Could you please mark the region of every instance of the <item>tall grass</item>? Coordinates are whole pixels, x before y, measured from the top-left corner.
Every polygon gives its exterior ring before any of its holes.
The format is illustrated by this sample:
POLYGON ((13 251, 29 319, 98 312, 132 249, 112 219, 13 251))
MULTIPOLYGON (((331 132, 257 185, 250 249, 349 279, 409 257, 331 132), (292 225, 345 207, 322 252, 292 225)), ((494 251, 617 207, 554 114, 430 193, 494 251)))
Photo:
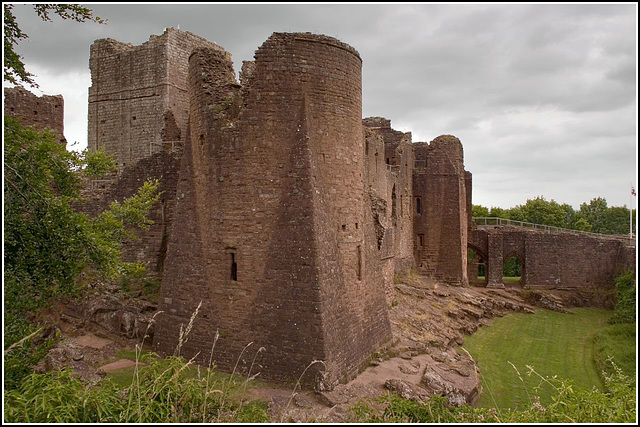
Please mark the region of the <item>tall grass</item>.
POLYGON ((476 408, 466 405, 459 407, 449 407, 445 398, 437 395, 426 401, 411 401, 392 395, 383 397, 376 402, 364 401, 351 408, 349 421, 354 422, 447 423, 625 423, 634 423, 636 419, 636 391, 635 380, 625 375, 615 364, 609 362, 612 374, 603 373, 605 380, 605 391, 577 387, 568 381, 543 376, 537 373, 532 367, 528 367, 527 376, 537 376, 539 380, 549 385, 554 391, 551 402, 545 405, 541 404, 535 389, 528 390, 533 399, 527 407, 518 410, 489 408, 476 408))
MULTIPOLYGON (((210 365, 194 374, 194 358, 187 360, 180 356, 181 347, 187 342, 199 309, 199 305, 187 326, 182 328, 174 355, 163 359, 154 353, 142 354, 141 349, 148 334, 136 348, 136 365, 130 386, 122 388, 110 380, 104 381, 95 386, 88 386, 77 378, 69 368, 42 374, 32 373, 14 390, 5 390, 5 422, 26 423, 58 422, 71 423, 115 422, 120 423, 213 422, 231 422, 239 420, 263 422, 269 420, 267 408, 262 404, 239 402, 231 397, 233 386, 233 376, 221 381, 215 374, 215 367, 210 356, 210 365)), ((250 371, 243 386, 257 376, 250 371)), ((265 350, 261 347, 255 355, 265 350)), ((150 324, 155 321, 155 315, 150 324)))

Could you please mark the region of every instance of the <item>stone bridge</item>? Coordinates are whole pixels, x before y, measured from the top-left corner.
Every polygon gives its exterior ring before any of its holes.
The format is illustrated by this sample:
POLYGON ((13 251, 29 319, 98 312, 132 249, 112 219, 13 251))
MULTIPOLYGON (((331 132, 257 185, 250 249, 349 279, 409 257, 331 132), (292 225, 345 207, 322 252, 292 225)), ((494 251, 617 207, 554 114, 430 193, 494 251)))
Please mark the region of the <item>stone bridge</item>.
POLYGON ((514 257, 520 260, 522 270, 520 285, 530 287, 573 288, 611 286, 611 279, 619 272, 629 269, 635 269, 635 239, 630 240, 628 236, 614 236, 583 232, 496 218, 474 218, 468 233, 468 247, 476 252, 475 258, 468 261, 468 275, 470 284, 492 287, 503 287, 503 265, 509 258, 514 257), (484 265, 486 274, 479 277, 478 270, 480 265, 484 265))

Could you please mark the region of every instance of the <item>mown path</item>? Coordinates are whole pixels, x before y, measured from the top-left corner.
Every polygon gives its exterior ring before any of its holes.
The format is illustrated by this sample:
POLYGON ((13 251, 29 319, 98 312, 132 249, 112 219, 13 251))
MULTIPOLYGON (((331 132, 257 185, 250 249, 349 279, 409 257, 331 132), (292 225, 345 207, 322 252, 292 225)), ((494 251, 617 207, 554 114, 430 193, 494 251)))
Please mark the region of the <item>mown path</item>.
POLYGON ((552 386, 546 383, 537 375, 528 373, 527 365, 532 366, 538 374, 547 377, 556 376, 573 381, 576 385, 588 388, 595 387, 602 388, 602 381, 594 362, 594 344, 593 339, 596 333, 607 326, 606 320, 611 315, 611 311, 592 309, 574 309, 570 315, 541 309, 534 314, 513 314, 494 320, 490 326, 481 328, 471 336, 465 338, 464 347, 476 358, 483 381, 483 393, 477 405, 484 407, 514 408, 532 403, 535 396, 540 396, 542 404, 549 402, 552 386))

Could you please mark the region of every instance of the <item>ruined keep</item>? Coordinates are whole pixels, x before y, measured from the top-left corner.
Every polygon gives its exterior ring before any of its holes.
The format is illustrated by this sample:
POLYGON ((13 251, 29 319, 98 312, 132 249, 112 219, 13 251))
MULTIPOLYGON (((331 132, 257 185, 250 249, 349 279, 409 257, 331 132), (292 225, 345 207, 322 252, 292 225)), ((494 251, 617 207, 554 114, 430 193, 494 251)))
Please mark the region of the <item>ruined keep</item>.
POLYGON ((153 36, 144 44, 137 46, 111 39, 96 40, 90 47, 90 65, 92 85, 89 89, 88 126, 88 149, 93 150, 101 148, 116 155, 115 159, 121 169, 159 152, 177 150, 186 142, 189 105, 187 77, 188 57, 195 47, 207 47, 224 51, 219 46, 191 33, 169 29, 159 36, 153 36))
MULTIPOLYGON (((151 213, 154 225, 124 249, 127 259, 147 262, 149 270, 161 278, 161 302, 153 346, 158 351, 173 355, 181 332, 199 306, 199 312, 180 354, 208 365, 210 355, 222 369, 233 369, 250 342, 263 377, 294 383, 308 366, 303 382, 328 389, 355 376, 376 350, 388 344, 391 336, 388 308, 392 303, 394 274, 410 268, 444 283, 466 287, 473 279, 473 264, 466 259, 470 246, 489 262, 492 275, 510 252, 505 230, 480 230, 471 219, 471 174, 465 170, 462 143, 452 135, 442 135, 428 143, 411 141, 411 133, 392 130, 390 121, 380 117, 362 118, 362 59, 354 48, 333 38, 309 33, 275 33, 256 50, 254 61, 244 62, 237 82, 229 53, 219 46, 193 34, 170 28, 138 47, 112 40, 97 40, 91 47, 92 86, 89 90, 89 149, 103 148, 117 158, 120 170, 109 182, 98 183, 86 209, 95 213, 113 201, 133 194, 146 178, 159 178, 163 194, 151 213)), ((621 248, 605 245, 615 263, 606 262, 599 277, 612 276, 621 248)), ((528 260, 524 262, 530 283, 553 286, 541 268, 534 276, 528 260)), ((524 242, 534 256, 544 264, 544 252, 524 242)), ((578 257, 580 245, 570 253, 578 257)))

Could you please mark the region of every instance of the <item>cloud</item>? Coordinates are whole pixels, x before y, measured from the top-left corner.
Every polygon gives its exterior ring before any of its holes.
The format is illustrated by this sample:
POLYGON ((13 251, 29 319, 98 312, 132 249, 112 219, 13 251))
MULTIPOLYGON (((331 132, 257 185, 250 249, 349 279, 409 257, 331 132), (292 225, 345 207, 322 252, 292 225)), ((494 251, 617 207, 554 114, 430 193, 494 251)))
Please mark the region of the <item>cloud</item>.
POLYGON ((67 117, 66 130, 86 142, 86 99, 89 47, 94 39, 109 37, 139 45, 153 34, 161 34, 165 27, 178 26, 220 44, 233 55, 236 71, 274 31, 311 31, 336 37, 358 49, 363 61, 363 115, 390 117, 393 127, 411 131, 415 141, 429 141, 441 134, 455 134, 464 143, 466 167, 474 173, 474 203, 509 207, 539 195, 576 205, 597 196, 606 197, 610 205, 629 203, 625 194, 616 189, 636 176, 637 54, 637 6, 600 4, 478 5, 192 5, 177 4, 127 5, 90 5, 98 16, 108 19, 106 26, 92 23, 79 24, 58 19, 46 24, 39 21, 29 6, 15 6, 17 20, 30 38, 18 47, 40 82, 47 81, 47 91, 64 94, 67 117))

